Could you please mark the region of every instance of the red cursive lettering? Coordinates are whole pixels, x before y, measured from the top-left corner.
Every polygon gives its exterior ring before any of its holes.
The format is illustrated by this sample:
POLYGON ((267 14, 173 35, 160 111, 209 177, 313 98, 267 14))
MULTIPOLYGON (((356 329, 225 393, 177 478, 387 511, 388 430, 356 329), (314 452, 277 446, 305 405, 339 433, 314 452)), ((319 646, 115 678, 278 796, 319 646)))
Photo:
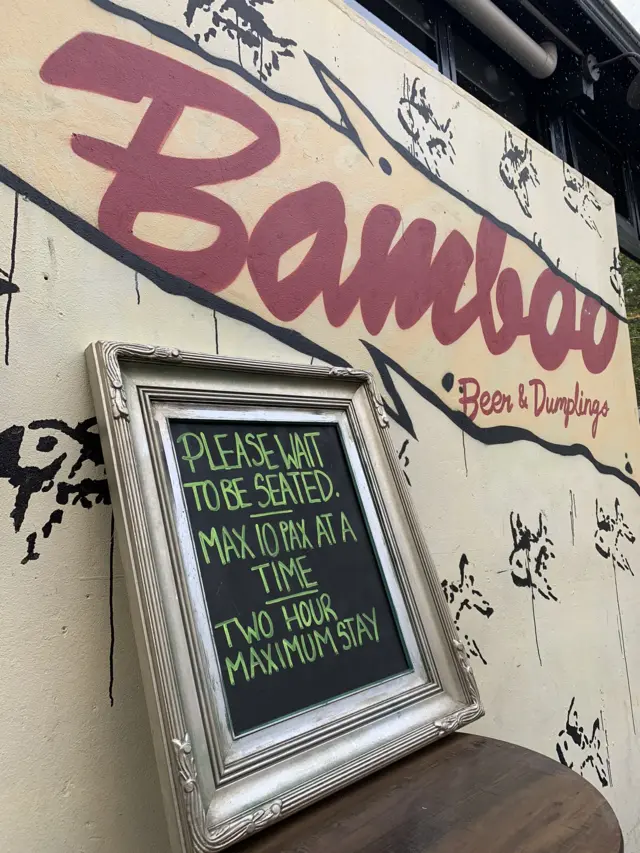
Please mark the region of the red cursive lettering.
POLYGON ((116 174, 100 203, 98 222, 101 230, 128 249, 169 272, 214 293, 234 282, 246 262, 247 231, 240 217, 229 204, 196 187, 245 178, 263 169, 277 157, 280 150, 279 131, 269 114, 248 97, 218 79, 148 49, 113 38, 85 32, 66 43, 43 64, 40 77, 47 82, 97 93, 129 102, 139 103, 144 96, 152 99, 131 141, 126 147, 84 135, 74 135, 71 144, 76 155, 116 174), (199 108, 234 120, 256 135, 256 140, 230 156, 197 159, 167 156, 159 152, 185 107, 199 108), (155 245, 133 236, 134 220, 142 211, 175 214, 219 227, 218 237, 209 247, 198 251, 179 251, 155 245))
POLYGON ((572 416, 581 417, 588 416, 593 418, 592 425, 592 436, 595 440, 600 417, 606 418, 610 410, 607 400, 601 403, 598 399, 585 397, 578 381, 575 385, 573 397, 565 396, 548 396, 546 385, 543 380, 535 378, 529 381, 529 386, 533 388, 534 396, 534 412, 535 418, 545 414, 550 415, 562 413, 564 421, 564 429, 568 428, 569 422, 572 416))
POLYGON ((480 383, 474 378, 468 377, 458 380, 460 393, 459 403, 461 404, 463 412, 474 422, 479 412, 486 416, 500 414, 504 411, 511 413, 513 409, 513 403, 510 394, 506 394, 499 390, 491 392, 487 390, 481 391, 480 383))
POLYGON ((401 224, 401 212, 389 205, 376 205, 368 214, 362 230, 360 258, 348 278, 340 280, 347 240, 344 197, 333 183, 322 181, 284 196, 265 211, 249 237, 240 215, 227 203, 198 187, 240 180, 261 171, 279 157, 280 143, 278 128, 267 112, 250 98, 217 78, 135 44, 86 32, 67 42, 44 63, 40 75, 47 83, 84 90, 130 102, 152 100, 127 147, 84 135, 73 135, 71 144, 76 155, 116 174, 99 205, 99 229, 126 248, 159 267, 210 292, 220 292, 235 281, 246 262, 257 292, 270 313, 283 323, 295 320, 321 295, 329 324, 340 327, 359 306, 367 331, 374 336, 384 328, 392 309, 400 329, 412 328, 430 309, 433 334, 444 347, 458 341, 478 321, 489 353, 497 355, 507 352, 519 337, 528 336, 535 359, 545 371, 557 370, 571 350, 580 350, 587 370, 597 375, 609 365, 616 346, 619 320, 590 296, 583 296, 579 324, 576 329, 577 289, 547 268, 533 285, 528 314, 524 310, 523 287, 517 270, 502 267, 507 233, 486 217, 480 220, 475 250, 461 233, 453 229, 441 242, 436 253, 437 230, 434 221, 418 218, 407 225, 399 239, 395 239, 401 224), (214 158, 177 158, 159 153, 185 107, 193 107, 227 117, 253 132, 255 140, 231 156, 214 158), (214 243, 200 251, 180 251, 158 246, 133 236, 134 221, 141 212, 168 213, 215 225, 220 230, 214 243), (279 261, 289 249, 312 236, 314 241, 300 265, 280 280, 279 261), (559 293, 563 305, 553 332, 547 326, 551 303, 559 293), (476 286, 474 294, 459 306, 460 295, 473 267, 476 286), (600 310, 607 311, 602 339, 595 341, 595 324, 600 310), (498 324, 491 299, 494 289, 498 324))

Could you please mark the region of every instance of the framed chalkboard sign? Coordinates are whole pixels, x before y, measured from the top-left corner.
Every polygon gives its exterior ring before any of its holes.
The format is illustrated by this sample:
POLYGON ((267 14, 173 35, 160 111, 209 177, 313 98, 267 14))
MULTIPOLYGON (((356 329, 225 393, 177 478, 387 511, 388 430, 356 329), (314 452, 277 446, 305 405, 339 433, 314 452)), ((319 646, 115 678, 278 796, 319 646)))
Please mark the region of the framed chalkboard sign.
POLYGON ((368 373, 351 369, 248 361, 181 352, 168 348, 101 342, 89 347, 87 357, 114 507, 118 543, 125 570, 174 851, 217 851, 482 715, 482 708, 471 670, 456 634, 398 466, 385 412, 368 373))

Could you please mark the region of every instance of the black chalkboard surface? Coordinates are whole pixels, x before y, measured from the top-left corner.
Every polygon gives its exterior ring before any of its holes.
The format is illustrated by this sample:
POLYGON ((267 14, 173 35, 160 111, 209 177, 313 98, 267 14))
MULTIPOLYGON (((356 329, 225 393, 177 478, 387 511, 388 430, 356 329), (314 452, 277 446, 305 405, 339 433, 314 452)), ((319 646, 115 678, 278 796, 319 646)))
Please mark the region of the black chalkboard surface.
POLYGON ((359 501, 338 428, 332 424, 297 424, 170 420, 170 427, 223 681, 231 727, 235 736, 404 672, 410 667, 359 501))

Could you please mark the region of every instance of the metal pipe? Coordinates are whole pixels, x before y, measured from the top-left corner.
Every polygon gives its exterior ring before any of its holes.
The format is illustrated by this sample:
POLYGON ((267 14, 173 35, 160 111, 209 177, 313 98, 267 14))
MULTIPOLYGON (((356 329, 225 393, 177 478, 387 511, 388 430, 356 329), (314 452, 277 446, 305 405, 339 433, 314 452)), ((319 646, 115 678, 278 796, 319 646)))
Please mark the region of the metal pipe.
POLYGON ((585 55, 583 50, 570 39, 569 39, 565 33, 550 20, 529 0, 519 0, 521 6, 540 22, 551 34, 560 41, 572 52, 576 55, 582 57, 585 55))
POLYGON ((490 0, 447 0, 448 3, 501 48, 533 76, 539 79, 547 78, 555 71, 557 63, 557 49, 555 44, 549 42, 537 43, 509 17, 490 0))
POLYGON ((595 63, 595 68, 602 68, 616 62, 621 59, 628 58, 633 58, 640 61, 640 54, 632 51, 626 51, 616 56, 606 60, 599 62, 595 63))

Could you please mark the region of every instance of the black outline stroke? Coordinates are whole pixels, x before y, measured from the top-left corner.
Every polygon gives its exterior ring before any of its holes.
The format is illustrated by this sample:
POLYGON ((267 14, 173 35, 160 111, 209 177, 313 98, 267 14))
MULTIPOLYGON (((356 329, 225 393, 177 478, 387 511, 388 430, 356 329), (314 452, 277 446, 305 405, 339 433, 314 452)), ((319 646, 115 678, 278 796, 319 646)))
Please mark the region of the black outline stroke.
POLYGON ((456 425, 470 436, 486 445, 503 445, 525 440, 535 443, 547 451, 568 457, 581 456, 588 460, 600 473, 613 476, 629 486, 640 496, 640 484, 625 475, 618 468, 599 462, 587 447, 578 443, 567 445, 550 442, 522 427, 503 425, 483 427, 474 422, 460 410, 452 410, 434 391, 411 375, 389 356, 370 343, 361 339, 363 345, 369 353, 375 365, 384 387, 397 410, 392 409, 385 401, 386 412, 416 439, 417 438, 411 418, 391 375, 392 370, 424 399, 444 414, 456 425))
POLYGON ((24 198, 54 216, 72 231, 111 257, 152 281, 163 291, 172 295, 186 297, 192 301, 215 310, 232 318, 251 325, 301 352, 337 366, 351 366, 349 362, 310 340, 296 330, 281 327, 240 306, 236 305, 185 280, 167 272, 136 255, 83 219, 52 200, 5 167, 0 164, 0 181, 17 192, 24 198))

